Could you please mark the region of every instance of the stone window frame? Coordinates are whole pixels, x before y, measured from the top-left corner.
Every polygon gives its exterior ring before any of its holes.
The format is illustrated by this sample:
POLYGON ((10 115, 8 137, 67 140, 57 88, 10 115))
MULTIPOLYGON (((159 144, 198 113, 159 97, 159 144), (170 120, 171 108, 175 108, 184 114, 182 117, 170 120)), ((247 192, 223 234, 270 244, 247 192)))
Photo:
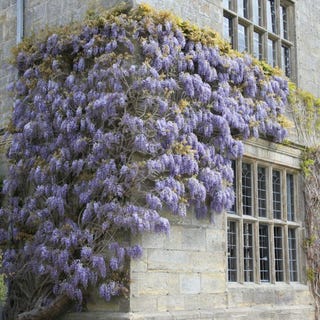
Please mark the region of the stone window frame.
POLYGON ((285 166, 246 157, 234 163, 235 175, 235 188, 236 200, 232 211, 227 212, 227 279, 229 283, 269 283, 273 284, 280 283, 293 283, 302 282, 300 260, 300 251, 297 244, 301 243, 300 238, 302 231, 301 210, 299 206, 298 196, 299 192, 298 171, 285 166), (250 164, 252 169, 252 215, 243 215, 242 174, 242 163, 250 164), (267 217, 259 216, 258 203, 258 167, 266 168, 267 194, 267 217), (281 175, 281 219, 275 219, 273 215, 273 202, 272 195, 273 191, 272 176, 273 170, 279 171, 281 175), (259 226, 267 226, 268 234, 268 268, 263 274, 261 267, 265 264, 263 257, 260 257, 259 230, 259 226), (293 180, 293 201, 293 215, 296 220, 292 221, 287 219, 287 178, 288 174, 293 180), (282 264, 281 269, 276 264, 275 254, 279 254, 279 249, 275 248, 275 239, 274 230, 281 230, 282 236, 282 256, 279 261, 279 255, 276 262, 282 264), (247 224, 252 225, 252 249, 245 243, 244 234, 244 226, 247 224), (233 250, 230 258, 230 252, 229 248, 230 236, 228 230, 229 224, 233 224, 234 235, 233 236, 233 250), (252 250, 252 256, 245 257, 246 250, 252 250), (230 261, 232 257, 233 269, 231 273, 229 269, 230 261), (244 265, 251 259, 253 265, 244 265), (294 233, 295 239, 291 239, 294 233), (295 247, 292 247, 294 242, 295 247))
POLYGON ((257 52, 257 46, 255 43, 256 35, 259 34, 259 38, 261 42, 258 46, 261 50, 255 58, 273 63, 274 67, 278 67, 283 70, 286 76, 295 81, 296 77, 295 54, 295 10, 294 1, 291 0, 222 0, 223 14, 223 37, 231 43, 232 48, 238 50, 239 34, 238 26, 245 26, 247 42, 245 51, 253 55, 257 52), (274 32, 269 29, 267 24, 268 18, 268 9, 267 4, 270 1, 274 2, 275 12, 275 30, 274 32), (261 3, 261 17, 260 22, 254 22, 254 3, 258 1, 261 3), (247 3, 246 17, 238 12, 238 2, 247 3), (286 33, 281 22, 284 20, 280 16, 283 7, 286 9, 286 33), (272 42, 274 45, 272 58, 269 56, 270 48, 267 46, 272 42))

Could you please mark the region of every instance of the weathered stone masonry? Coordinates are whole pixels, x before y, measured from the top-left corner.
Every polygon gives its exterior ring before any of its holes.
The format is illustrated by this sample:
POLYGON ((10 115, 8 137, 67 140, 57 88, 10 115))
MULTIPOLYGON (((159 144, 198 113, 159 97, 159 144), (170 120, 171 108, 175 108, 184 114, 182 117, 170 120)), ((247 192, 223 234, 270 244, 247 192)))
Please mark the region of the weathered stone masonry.
MULTIPOLYGON (((227 284, 226 228, 226 215, 216 215, 214 224, 207 221, 198 221, 191 217, 184 220, 173 220, 170 236, 145 234, 139 240, 144 248, 144 254, 141 260, 132 261, 130 266, 131 274, 130 295, 128 299, 120 298, 108 304, 97 298, 92 299, 88 304, 89 312, 81 314, 73 313, 66 315, 64 319, 219 319, 284 319, 289 320, 314 319, 313 302, 304 278, 299 283, 289 284, 244 284, 237 283, 227 284)), ((320 27, 319 23, 320 8, 316 1, 308 0, 295 1, 297 82, 299 86, 319 96, 320 90, 318 76, 320 68, 320 27)), ((116 4, 118 0, 96 0, 92 1, 78 0, 26 0, 24 11, 24 31, 26 36, 36 33, 46 26, 61 25, 82 18, 89 7, 102 4, 108 8, 116 4)), ((7 62, 10 56, 10 51, 16 42, 16 20, 17 0, 0 0, 0 7, 0 129, 4 128, 8 121, 11 108, 11 102, 6 89, 7 85, 15 76, 7 62)), ((166 9, 203 27, 208 26, 222 33, 222 0, 153 0, 143 1, 127 1, 134 4, 146 2, 159 9, 166 9)), ((246 155, 252 158, 268 159, 272 162, 299 169, 299 150, 287 147, 280 148, 261 141, 259 145, 247 144, 246 155)), ((303 257, 301 244, 298 252, 303 257)), ((303 275, 303 264, 299 267, 303 275)))

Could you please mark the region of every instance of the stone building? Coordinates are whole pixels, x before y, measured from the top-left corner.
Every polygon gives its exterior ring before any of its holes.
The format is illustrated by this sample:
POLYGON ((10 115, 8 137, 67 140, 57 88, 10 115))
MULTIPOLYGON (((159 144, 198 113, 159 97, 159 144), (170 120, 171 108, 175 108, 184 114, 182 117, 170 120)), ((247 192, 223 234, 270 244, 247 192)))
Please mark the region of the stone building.
MULTIPOLYGON (((80 314, 70 313, 63 319, 284 319, 314 319, 314 302, 307 283, 305 258, 302 246, 304 234, 304 206, 302 185, 299 176, 301 144, 293 132, 290 138, 296 143, 291 146, 279 145, 265 140, 252 140, 245 145, 245 158, 233 165, 236 174, 235 187, 237 201, 230 212, 215 216, 215 222, 198 221, 190 215, 187 219, 171 218, 172 228, 169 236, 154 236, 146 233, 139 240, 145 251, 142 259, 130 262, 130 295, 128 299, 118 298, 107 304, 97 298, 88 304, 88 312, 80 314)), ((317 76, 320 68, 320 25, 318 21, 320 8, 316 1, 306 0, 293 1, 289 0, 144 0, 155 8, 168 10, 200 26, 208 26, 218 31, 240 51, 247 51, 275 66, 279 66, 301 88, 320 97, 320 88, 317 76)), ((0 0, 0 63, 2 67, 0 71, 0 129, 5 127, 10 113, 9 99, 6 92, 6 86, 15 76, 6 62, 10 54, 10 49, 24 36, 28 36, 47 25, 60 25, 82 18, 88 7, 102 4, 111 8, 118 0, 98 0, 89 2, 82 0, 0 0)), ((137 0, 131 4, 135 5, 143 1, 137 0)))

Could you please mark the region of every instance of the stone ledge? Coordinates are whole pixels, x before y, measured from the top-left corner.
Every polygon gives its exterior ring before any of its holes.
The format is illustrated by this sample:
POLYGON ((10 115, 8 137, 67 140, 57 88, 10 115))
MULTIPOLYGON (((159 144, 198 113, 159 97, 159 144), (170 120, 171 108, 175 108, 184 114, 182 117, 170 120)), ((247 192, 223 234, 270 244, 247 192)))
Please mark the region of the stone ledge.
POLYGON ((305 320, 314 320, 314 306, 304 306, 299 305, 295 306, 280 307, 270 306, 244 308, 240 308, 218 309, 210 311, 203 310, 187 311, 144 313, 141 312, 137 313, 118 313, 98 312, 76 313, 69 313, 60 320, 92 320, 90 319, 99 320, 186 320, 190 319, 209 320, 225 320, 233 319, 254 320, 258 319, 273 320, 283 319, 290 320, 304 319, 305 320))

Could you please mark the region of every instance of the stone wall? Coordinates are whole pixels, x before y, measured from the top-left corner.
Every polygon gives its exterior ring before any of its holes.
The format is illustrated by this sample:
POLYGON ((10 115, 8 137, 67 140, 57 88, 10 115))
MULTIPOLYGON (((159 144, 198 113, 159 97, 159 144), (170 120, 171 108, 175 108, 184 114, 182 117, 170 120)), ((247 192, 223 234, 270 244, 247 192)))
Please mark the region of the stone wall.
POLYGON ((167 10, 172 12, 182 18, 196 24, 201 27, 209 27, 217 31, 222 34, 223 21, 222 10, 222 0, 176 0, 135 0, 136 4, 147 3, 156 8, 160 10, 167 10))
POLYGON ((1 113, 0 122, 0 129, 4 127, 8 120, 11 108, 10 107, 11 103, 7 96, 6 89, 8 83, 14 79, 15 73, 11 69, 7 61, 10 57, 11 49, 16 43, 16 1, 11 0, 4 0, 0 2, 0 115, 1 113))
POLYGON ((175 221, 171 218, 172 228, 169 236, 149 235, 142 236, 141 243, 144 248, 144 255, 141 260, 133 261, 131 267, 131 286, 130 307, 131 311, 146 318, 152 314, 158 319, 165 318, 174 315, 182 319, 186 319, 190 316, 195 316, 199 311, 212 310, 212 308, 224 308, 227 304, 227 291, 225 278, 226 272, 226 244, 225 223, 223 215, 216 215, 214 225, 208 221, 196 221, 190 213, 189 218, 182 221, 175 221))
MULTIPOLYGON (((129 299, 119 299, 107 304, 94 297, 88 304, 89 313, 70 313, 63 319, 224 319, 285 319, 289 320, 306 319, 314 319, 312 299, 306 284, 258 285, 226 284, 226 215, 217 215, 214 224, 204 221, 197 221, 192 218, 181 221, 173 220, 170 236, 158 236, 147 234, 138 239, 146 250, 141 260, 131 261, 131 289, 129 299)), ((320 49, 318 20, 320 9, 315 0, 298 0, 296 4, 296 20, 298 85, 320 96, 318 73, 320 69, 320 49)), ((27 36, 38 32, 47 25, 58 25, 82 18, 89 7, 99 5, 112 6, 119 0, 25 0, 25 32, 27 36)), ((6 91, 6 86, 16 76, 7 63, 11 48, 16 44, 16 0, 0 0, 0 129, 4 127, 10 115, 11 103, 6 91)), ((201 26, 209 26, 218 31, 222 32, 222 0, 136 0, 135 3, 147 2, 159 9, 171 10, 176 14, 201 26)), ((272 157, 280 164, 288 164, 292 159, 294 167, 298 158, 294 151, 289 159, 287 151, 277 150, 275 146, 267 143, 258 149, 248 145, 247 150, 256 156, 268 158, 272 157)))
POLYGON ((300 87, 311 92, 318 97, 320 97, 319 73, 320 67, 320 24, 319 24, 320 8, 319 1, 309 0, 295 1, 296 11, 296 23, 297 55, 297 67, 298 73, 297 82, 300 87))
POLYGON ((185 219, 170 218, 172 225, 170 235, 163 235, 145 234, 139 240, 144 249, 144 253, 142 259, 131 261, 131 279, 129 303, 129 312, 118 309, 119 301, 115 301, 113 310, 106 304, 107 308, 103 309, 103 303, 92 304, 88 306, 88 312, 83 314, 71 313, 64 317, 63 320, 87 320, 95 318, 96 320, 123 319, 137 320, 202 319, 228 320, 233 319, 254 320, 259 319, 314 320, 314 309, 313 300, 307 286, 303 283, 281 284, 251 284, 227 283, 226 230, 226 215, 215 215, 213 223, 206 220, 197 220, 191 215, 185 219))

